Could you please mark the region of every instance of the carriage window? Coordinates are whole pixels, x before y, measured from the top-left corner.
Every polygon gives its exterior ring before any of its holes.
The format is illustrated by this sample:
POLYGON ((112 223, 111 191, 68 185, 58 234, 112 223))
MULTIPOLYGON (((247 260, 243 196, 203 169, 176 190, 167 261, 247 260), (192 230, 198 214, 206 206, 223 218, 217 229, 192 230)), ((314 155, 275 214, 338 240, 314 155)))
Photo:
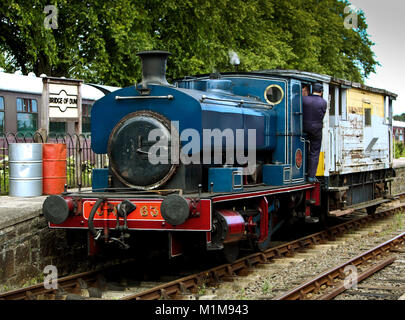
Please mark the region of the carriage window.
POLYGON ((91 111, 92 105, 90 104, 82 104, 82 133, 86 135, 90 135, 91 133, 91 111))
POLYGON ((37 102, 35 99, 17 98, 17 131, 25 133, 30 132, 34 133, 37 129, 38 113, 37 102))
POLYGON ((269 104, 274 105, 278 104, 283 100, 284 96, 284 92, 282 88, 278 85, 271 85, 267 87, 265 91, 265 95, 264 95, 266 100, 269 104))
POLYGON ((4 121, 4 109, 5 111, 4 102, 4 98, 2 97, 0 97, 0 133, 3 133, 4 131, 5 124, 4 121))
POLYGON ((371 126, 371 108, 365 108, 364 110, 365 122, 365 126, 371 126))

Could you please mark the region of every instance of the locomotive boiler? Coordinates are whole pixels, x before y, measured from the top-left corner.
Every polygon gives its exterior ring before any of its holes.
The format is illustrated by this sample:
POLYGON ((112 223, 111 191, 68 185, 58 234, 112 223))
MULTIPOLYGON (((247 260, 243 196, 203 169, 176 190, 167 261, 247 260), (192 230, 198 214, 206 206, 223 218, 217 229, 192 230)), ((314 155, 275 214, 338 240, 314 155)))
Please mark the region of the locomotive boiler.
MULTIPOLYGON (((93 152, 109 155, 109 168, 93 170, 93 192, 77 192, 48 197, 44 203, 43 212, 51 228, 69 228, 82 229, 89 233, 89 254, 95 254, 101 244, 117 243, 122 248, 139 247, 140 240, 151 248, 167 250, 170 257, 174 257, 188 250, 197 248, 221 252, 228 261, 235 260, 241 242, 264 251, 269 247, 272 237, 286 222, 299 219, 316 224, 331 209, 343 211, 354 206, 375 207, 386 199, 389 179, 392 175, 392 164, 386 163, 374 170, 369 167, 365 172, 373 174, 360 181, 368 190, 367 194, 357 197, 352 195, 358 190, 357 173, 364 172, 359 165, 355 174, 339 180, 323 170, 320 179, 322 183, 307 183, 305 174, 307 142, 302 129, 302 86, 322 81, 327 95, 333 78, 306 73, 269 71, 204 75, 184 78, 169 85, 166 79, 166 63, 169 53, 164 51, 147 51, 139 53, 143 66, 141 83, 111 93, 96 102, 91 110, 93 152), (321 209, 321 200, 329 205, 321 209)), ((325 160, 333 161, 324 154, 320 166, 325 168, 325 160)), ((394 95, 384 92, 384 99, 394 95)))

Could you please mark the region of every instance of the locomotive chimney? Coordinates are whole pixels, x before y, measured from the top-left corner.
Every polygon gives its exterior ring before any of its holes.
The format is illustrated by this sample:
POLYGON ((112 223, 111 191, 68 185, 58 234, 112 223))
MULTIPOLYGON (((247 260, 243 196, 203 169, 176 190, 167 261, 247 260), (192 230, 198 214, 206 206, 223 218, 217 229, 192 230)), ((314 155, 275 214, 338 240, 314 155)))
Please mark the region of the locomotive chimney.
POLYGON ((168 56, 172 53, 165 51, 161 51, 156 50, 152 51, 143 51, 136 54, 141 58, 142 64, 142 80, 141 84, 144 89, 149 84, 169 85, 166 79, 166 64, 168 56))

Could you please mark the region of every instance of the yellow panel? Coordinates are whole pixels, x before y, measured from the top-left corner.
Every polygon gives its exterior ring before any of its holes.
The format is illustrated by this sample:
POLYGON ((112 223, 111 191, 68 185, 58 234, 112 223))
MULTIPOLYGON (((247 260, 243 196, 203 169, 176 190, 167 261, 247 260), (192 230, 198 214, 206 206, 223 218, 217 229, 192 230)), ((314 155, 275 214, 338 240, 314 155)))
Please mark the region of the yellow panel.
POLYGON ((370 104, 372 111, 371 110, 372 115, 378 116, 382 118, 384 117, 384 97, 382 94, 367 92, 367 91, 354 88, 348 90, 347 95, 347 112, 351 113, 364 115, 363 104, 370 104))
POLYGON ((324 152, 320 152, 318 165, 317 169, 316 176, 324 176, 324 152))

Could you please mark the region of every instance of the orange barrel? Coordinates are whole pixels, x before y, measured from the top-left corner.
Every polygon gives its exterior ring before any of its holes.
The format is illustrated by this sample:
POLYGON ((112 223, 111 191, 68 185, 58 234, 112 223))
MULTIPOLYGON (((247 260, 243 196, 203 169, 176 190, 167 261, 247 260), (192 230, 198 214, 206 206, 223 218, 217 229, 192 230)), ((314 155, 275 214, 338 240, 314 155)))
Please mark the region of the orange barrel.
POLYGON ((64 192, 64 187, 67 182, 66 167, 66 144, 56 143, 44 143, 43 146, 43 194, 49 195, 58 194, 64 192))

